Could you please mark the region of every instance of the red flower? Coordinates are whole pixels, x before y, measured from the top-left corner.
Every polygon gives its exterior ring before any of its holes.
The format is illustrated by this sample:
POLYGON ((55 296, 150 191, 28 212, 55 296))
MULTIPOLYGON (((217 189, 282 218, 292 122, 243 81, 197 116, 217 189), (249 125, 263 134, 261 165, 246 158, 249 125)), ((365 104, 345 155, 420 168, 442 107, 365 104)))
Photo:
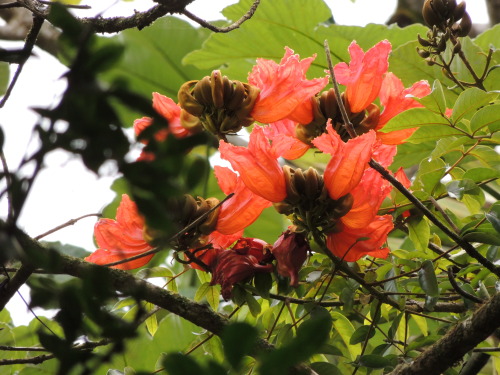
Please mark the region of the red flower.
POLYGON ((219 149, 221 157, 229 161, 234 169, 238 172, 244 184, 254 193, 271 202, 280 202, 284 200, 286 196, 286 186, 283 171, 277 160, 277 155, 264 134, 262 127, 255 126, 250 136, 248 148, 236 146, 229 144, 224 141, 220 141, 219 149))
POLYGON ((246 187, 241 178, 228 168, 215 166, 214 170, 216 177, 223 192, 227 195, 234 192, 233 196, 222 204, 219 214, 216 228, 218 232, 228 235, 241 231, 255 221, 261 213, 263 209, 271 206, 271 202, 254 193, 246 187))
POLYGON ((295 130, 297 123, 289 119, 284 119, 269 124, 269 126, 263 126, 264 133, 272 142, 272 146, 277 155, 289 160, 293 160, 301 157, 310 147, 310 146, 297 138, 295 130))
POLYGON ((276 259, 277 263, 277 271, 281 276, 290 278, 290 285, 294 287, 298 287, 298 272, 307 258, 307 254, 310 249, 309 245, 305 237, 302 233, 296 233, 288 230, 283 233, 274 244, 271 250, 272 253, 276 259))
POLYGON ((373 153, 373 148, 376 138, 375 133, 371 131, 355 138, 351 139, 346 143, 343 142, 338 134, 333 128, 330 119, 327 128, 327 132, 318 137, 313 140, 313 144, 319 149, 324 152, 333 155, 326 167, 324 175, 324 181, 331 198, 336 200, 351 192, 359 183, 373 153))
POLYGON ((242 238, 229 250, 216 252, 215 257, 210 267, 212 274, 211 285, 220 284, 222 288, 222 296, 227 301, 231 296, 232 289, 234 284, 243 281, 252 277, 258 272, 272 272, 273 266, 270 264, 260 264, 269 261, 268 250, 269 246, 264 241, 252 238, 242 238))
POLYGON ((337 64, 334 68, 335 76, 338 82, 346 86, 346 95, 349 106, 352 113, 357 113, 362 111, 368 107, 375 99, 378 95, 381 87, 384 74, 388 68, 388 56, 391 50, 391 44, 386 40, 380 42, 364 53, 360 46, 354 41, 349 45, 349 52, 351 57, 351 61, 349 65, 343 62, 337 64))
MULTIPOLYGON (((427 81, 420 81, 415 83, 409 88, 405 89, 400 79, 390 71, 384 77, 379 95, 380 101, 384 108, 380 116, 378 124, 375 130, 380 130, 393 117, 402 112, 411 108, 422 107, 420 103, 413 98, 421 98, 431 93, 431 89, 427 81)), ((416 128, 411 129, 406 129, 387 133, 377 132, 377 136, 385 144, 390 144, 395 145, 403 143, 405 139, 412 135, 416 128)))
MULTIPOLYGON (((84 260, 102 265, 118 261, 144 253, 154 248, 146 242, 143 235, 144 227, 144 218, 140 215, 134 202, 126 194, 122 194, 122 200, 117 210, 116 220, 108 219, 101 219, 95 224, 94 233, 97 244, 99 248, 84 260)), ((126 270, 138 268, 149 262, 153 256, 153 254, 141 258, 111 267, 126 270)))
POLYGON ((260 88, 260 93, 251 114, 254 119, 262 123, 270 123, 287 118, 306 125, 313 120, 311 98, 328 84, 328 77, 308 80, 305 74, 315 57, 306 58, 301 61, 299 56, 292 50, 285 46, 286 52, 279 65, 272 60, 258 59, 248 78, 249 83, 260 88))

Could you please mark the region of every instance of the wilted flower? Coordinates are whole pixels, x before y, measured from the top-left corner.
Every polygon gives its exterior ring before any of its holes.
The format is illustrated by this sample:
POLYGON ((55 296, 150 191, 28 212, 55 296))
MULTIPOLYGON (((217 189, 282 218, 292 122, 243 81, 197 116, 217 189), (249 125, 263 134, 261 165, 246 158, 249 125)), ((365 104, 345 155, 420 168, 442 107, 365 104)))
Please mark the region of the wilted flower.
POLYGON ((290 285, 294 287, 298 286, 298 272, 307 258, 307 254, 310 249, 309 245, 303 233, 292 232, 288 230, 283 233, 274 244, 271 252, 274 256, 276 258, 277 264, 276 268, 279 275, 290 278, 290 285))

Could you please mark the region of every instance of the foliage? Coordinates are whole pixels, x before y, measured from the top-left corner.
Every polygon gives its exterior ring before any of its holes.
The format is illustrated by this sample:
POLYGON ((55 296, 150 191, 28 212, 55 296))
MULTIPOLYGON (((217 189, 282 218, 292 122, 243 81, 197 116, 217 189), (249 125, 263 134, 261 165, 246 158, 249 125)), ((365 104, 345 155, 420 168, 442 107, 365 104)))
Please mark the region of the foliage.
MULTIPOLYGON (((380 374, 398 371, 396 366, 417 361, 462 321, 483 319, 474 311, 498 297, 500 246, 500 158, 498 154, 500 119, 498 67, 500 63, 498 25, 475 38, 447 36, 446 48, 436 52, 420 35, 444 39, 443 33, 430 36, 427 26, 415 25, 403 29, 372 24, 364 28, 331 24, 329 7, 321 0, 278 0, 262 2, 254 16, 230 33, 210 33, 171 16, 162 18, 143 30, 129 29, 111 38, 97 37, 87 25, 73 18, 63 5, 52 5, 48 20, 62 30, 60 59, 68 65, 67 88, 55 109, 36 109, 43 120, 33 129, 40 146, 21 165, 34 164, 32 175, 3 169, 0 176, 5 183, 2 198, 8 199, 10 209, 0 226, 4 275, 1 280, 0 301, 7 301, 22 283, 31 286, 31 306, 57 310, 54 319, 35 319, 27 326, 14 326, 7 310, 0 311, 0 346, 12 349, 0 351, 0 364, 10 374, 143 374, 155 372, 173 374, 258 374, 316 373, 321 375, 353 373, 380 374), (295 204, 278 197, 270 207, 277 188, 262 206, 263 213, 238 236, 224 246, 239 258, 210 261, 215 222, 237 195, 223 202, 219 212, 214 206, 228 195, 211 160, 221 150, 223 159, 232 153, 248 156, 247 148, 225 144, 232 137, 218 132, 219 140, 205 130, 186 137, 173 136, 175 121, 151 106, 150 94, 157 91, 175 100, 185 81, 200 80, 200 86, 187 92, 198 106, 202 89, 214 90, 219 72, 202 82, 216 68, 233 81, 251 82, 256 59, 280 61, 287 45, 303 57, 317 55, 306 78, 323 77, 329 68, 323 46, 325 39, 330 46, 332 63, 349 62, 353 39, 365 52, 384 39, 392 43, 388 69, 399 77, 405 88, 426 79, 432 89, 427 97, 413 96, 417 104, 397 113, 377 130, 379 139, 392 132, 418 128, 398 148, 392 164, 381 167, 393 186, 374 218, 390 218, 391 233, 354 260, 350 249, 339 255, 330 242, 340 243, 348 225, 336 217, 333 229, 317 218, 286 208, 295 204), (144 219, 130 243, 147 243, 156 255, 141 271, 117 271, 81 260, 89 251, 60 243, 40 243, 23 234, 15 223, 46 156, 58 148, 80 156, 87 167, 97 174, 104 163, 114 160, 121 174, 113 186, 118 198, 104 211, 110 229, 120 224, 120 234, 97 242, 122 241, 138 218, 120 213, 121 194, 130 194, 144 219), (137 138, 146 145, 140 160, 129 162, 126 156, 131 144, 122 130, 143 115, 152 123, 137 138), (281 245, 291 232, 284 232, 292 224, 299 235, 281 245), (398 173, 401 166, 410 178, 406 187, 398 173), (157 136, 164 130, 171 133, 164 138, 157 136), (55 126, 63 120, 68 127, 55 126)), ((311 143, 325 153, 313 149, 289 163, 286 177, 299 190, 298 166, 304 171, 304 181, 326 181, 332 174, 336 184, 326 194, 336 203, 330 211, 347 208, 348 195, 357 192, 350 169, 352 189, 337 196, 332 191, 342 184, 341 164, 355 170, 372 156, 376 135, 358 137, 336 149, 343 159, 332 168, 328 149, 317 138, 311 143), (305 171, 310 165, 320 172, 305 171)), ((461 365, 457 360, 473 361, 473 348, 497 347, 498 319, 484 323, 492 329, 475 337, 471 347, 450 347, 460 357, 445 366, 446 374, 459 374, 461 365)), ((243 0, 223 10, 227 21, 237 21, 254 2, 243 0)), ((500 372, 500 359, 492 348, 490 364, 481 373, 500 372)), ((242 220, 244 209, 257 203, 242 204, 232 221, 242 220)), ((7 74, 3 63, 0 67, 0 91, 7 74)), ((388 107, 381 94, 373 100, 378 107, 388 107)), ((373 243, 357 231, 355 243, 373 243)), ((232 164, 242 178, 248 169, 232 164)), ((261 134, 255 125, 250 144, 261 134)), ((107 226, 95 232, 107 237, 107 226)), ((369 171, 379 171, 372 159, 369 171)), ((279 173, 274 173, 269 180, 277 182, 279 173)), ((260 143, 260 158, 267 152, 260 143)), ((378 173, 371 183, 375 191, 378 173)), ((360 177, 369 165, 361 166, 360 177)), ((122 247, 117 256, 125 259, 122 247)))

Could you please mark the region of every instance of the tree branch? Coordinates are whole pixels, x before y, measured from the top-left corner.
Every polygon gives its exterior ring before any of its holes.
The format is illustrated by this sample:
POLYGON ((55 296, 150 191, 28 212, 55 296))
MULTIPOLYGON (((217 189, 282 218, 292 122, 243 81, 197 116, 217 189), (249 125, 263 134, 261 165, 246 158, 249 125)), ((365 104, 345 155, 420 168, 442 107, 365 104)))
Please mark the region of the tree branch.
POLYGON ((22 285, 26 282, 33 272, 34 268, 30 265, 23 264, 16 273, 0 290, 0 311, 4 309, 5 306, 22 285))
POLYGON ((399 365, 390 375, 438 375, 454 365, 468 352, 492 334, 500 325, 500 294, 497 294, 471 316, 454 327, 443 337, 424 352, 411 363, 399 365))

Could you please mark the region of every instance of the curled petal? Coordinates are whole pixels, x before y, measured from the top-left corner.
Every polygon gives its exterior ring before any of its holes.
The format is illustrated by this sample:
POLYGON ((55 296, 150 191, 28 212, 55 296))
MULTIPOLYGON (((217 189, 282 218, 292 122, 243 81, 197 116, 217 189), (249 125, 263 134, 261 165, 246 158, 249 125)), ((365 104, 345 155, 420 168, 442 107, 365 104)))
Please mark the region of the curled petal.
MULTIPOLYGON (((122 194, 122 199, 117 211, 116 220, 104 218, 99 220, 94 227, 94 233, 99 249, 85 259, 88 261, 99 264, 105 264, 121 260, 145 253, 153 248, 144 238, 143 234, 144 230, 144 219, 139 213, 135 204, 126 194, 122 194)), ((132 269, 140 267, 149 262, 153 255, 149 255, 142 258, 124 263, 112 267, 122 269, 132 269)))
POLYGON ((354 41, 349 45, 349 51, 351 58, 349 65, 342 63, 337 64, 334 69, 335 75, 339 83, 346 86, 346 95, 350 108, 353 113, 361 112, 378 96, 382 83, 383 75, 387 72, 388 66, 388 56, 391 50, 391 44, 386 40, 380 42, 364 53, 360 46, 354 41))
POLYGON ((289 160, 293 160, 302 156, 310 147, 309 145, 303 142, 296 137, 296 132, 295 130, 297 123, 289 119, 285 119, 272 123, 267 126, 263 127, 264 133, 272 142, 272 147, 275 154, 289 160))
POLYGON ((345 144, 329 123, 327 127, 327 132, 313 140, 313 144, 322 151, 331 154, 332 156, 325 170, 324 177, 325 184, 332 199, 338 199, 352 191, 359 183, 371 157, 376 137, 375 133, 371 131, 353 139, 351 139, 345 144))
POLYGON ((215 173, 220 185, 225 185, 225 177, 232 176, 228 179, 237 178, 234 184, 227 194, 234 192, 233 196, 222 204, 219 214, 216 228, 218 232, 227 235, 233 234, 241 231, 255 221, 261 213, 263 209, 271 206, 271 202, 254 193, 246 187, 241 178, 227 168, 216 166, 215 173))
POLYGON ((170 98, 160 94, 154 91, 153 96, 153 108, 163 117, 167 120, 168 124, 168 129, 175 137, 182 138, 190 135, 189 130, 185 129, 181 124, 180 118, 181 114, 181 108, 170 98))
POLYGON ((285 178, 281 166, 280 166, 268 140, 265 136, 261 127, 256 126, 252 131, 248 148, 231 145, 223 141, 220 142, 219 150, 221 154, 221 157, 229 161, 234 169, 238 172, 244 184, 254 193, 272 202, 279 202, 285 199, 286 193, 285 178))
MULTIPOLYGON (((142 251, 122 253, 99 248, 95 251, 89 256, 85 258, 86 261, 100 265, 112 263, 141 254, 145 251, 142 251)), ((145 265, 151 260, 154 254, 150 254, 141 258, 113 266, 111 267, 116 269, 129 270, 135 269, 145 265)))
POLYGON ((393 229, 392 217, 388 214, 383 216, 377 216, 369 225, 364 228, 356 228, 354 229, 344 226, 341 232, 329 234, 327 238, 327 247, 336 256, 349 262, 353 262, 358 260, 362 257, 366 255, 378 258, 386 258, 389 252, 388 248, 381 246, 386 242, 388 233, 393 229))
POLYGON ((305 59, 301 61, 299 55, 294 54, 292 50, 287 47, 285 54, 279 65, 272 60, 258 59, 249 76, 249 83, 257 87, 261 90, 251 114, 254 119, 262 123, 269 123, 277 121, 287 117, 301 123, 306 124, 313 120, 312 107, 309 99, 324 88, 328 82, 328 77, 307 80, 305 73, 316 56, 305 59))

